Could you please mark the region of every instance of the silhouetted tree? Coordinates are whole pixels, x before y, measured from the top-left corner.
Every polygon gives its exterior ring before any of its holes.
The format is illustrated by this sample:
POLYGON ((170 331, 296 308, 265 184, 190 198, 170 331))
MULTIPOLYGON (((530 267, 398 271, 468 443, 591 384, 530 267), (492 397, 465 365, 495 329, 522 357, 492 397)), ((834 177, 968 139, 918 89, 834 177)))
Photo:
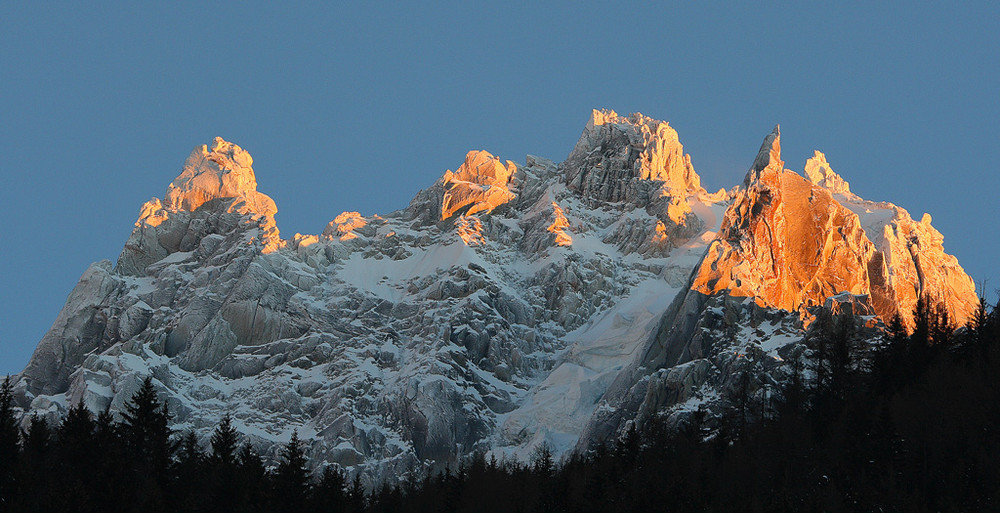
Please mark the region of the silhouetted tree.
POLYGON ((160 403, 151 377, 147 377, 125 407, 122 417, 121 431, 138 483, 133 490, 134 496, 133 509, 145 511, 161 511, 166 509, 165 491, 168 485, 168 472, 172 462, 174 445, 170 439, 171 431, 168 426, 170 418, 167 405, 160 403))
POLYGON ((267 511, 270 486, 262 459, 249 443, 244 443, 237 455, 236 488, 241 491, 233 506, 233 510, 244 512, 267 511))
POLYGON ((232 508, 233 504, 238 502, 237 495, 243 492, 237 486, 237 476, 236 453, 238 445, 238 433, 232 425, 231 416, 227 413, 222 419, 214 431, 211 440, 212 454, 209 459, 211 486, 211 501, 213 511, 226 511, 232 508))
POLYGON ((231 416, 227 413, 221 420, 219 425, 216 428, 211 438, 212 454, 213 463, 220 465, 231 465, 235 464, 238 445, 238 432, 232 425, 231 416))
POLYGON ((171 491, 171 498, 176 508, 187 512, 210 511, 226 511, 225 507, 222 509, 212 508, 209 492, 214 491, 214 486, 211 490, 206 486, 205 477, 208 472, 207 458, 203 453, 195 433, 190 431, 182 438, 177 450, 176 461, 174 467, 174 486, 171 491))
POLYGON ((345 510, 350 513, 360 513, 367 510, 367 497, 363 483, 362 483, 360 474, 356 474, 352 481, 347 494, 347 506, 345 510))
POLYGON ((324 468, 319 480, 313 489, 310 499, 310 508, 312 511, 335 512, 341 512, 346 508, 347 502, 346 490, 347 482, 345 475, 342 471, 332 466, 328 466, 324 468))
POLYGON ((70 408, 55 431, 55 447, 61 484, 55 494, 60 502, 58 509, 70 508, 81 512, 98 510, 93 497, 93 489, 95 478, 92 465, 100 456, 94 449, 94 419, 81 400, 74 406, 70 408))
POLYGON ((8 375, 0 387, 0 505, 4 505, 4 499, 12 497, 14 482, 14 472, 20 458, 20 451, 18 445, 19 434, 14 409, 13 386, 8 375))
POLYGON ((275 497, 275 511, 299 512, 303 509, 306 495, 309 488, 309 479, 304 452, 297 431, 293 431, 290 441, 284 446, 278 466, 274 475, 275 497))
POLYGON ((161 473, 169 466, 173 450, 173 446, 170 440, 171 431, 168 426, 170 417, 166 403, 160 403, 151 377, 146 377, 139 390, 133 395, 122 414, 122 434, 127 445, 138 457, 145 470, 161 473))

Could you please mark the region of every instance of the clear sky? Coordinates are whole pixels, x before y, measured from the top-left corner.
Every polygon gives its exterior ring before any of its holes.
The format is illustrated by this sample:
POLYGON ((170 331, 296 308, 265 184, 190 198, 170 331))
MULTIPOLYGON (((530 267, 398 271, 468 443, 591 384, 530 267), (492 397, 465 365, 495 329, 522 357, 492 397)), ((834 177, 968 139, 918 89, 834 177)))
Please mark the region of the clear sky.
POLYGON ((698 2, 698 7, 600 2, 553 4, 493 2, 473 8, 466 2, 415 6, 370 2, 330 2, 321 7, 285 2, 196 3, 148 2, 95 9, 35 2, 5 2, 0 8, 0 353, 0 373, 20 372, 83 271, 93 260, 116 259, 145 200, 162 195, 192 148, 220 135, 252 153, 260 190, 276 200, 281 234, 319 233, 338 212, 386 213, 405 206, 415 193, 461 163, 466 151, 479 148, 521 163, 528 152, 560 161, 569 153, 594 107, 644 113, 674 125, 707 189, 738 185, 765 135, 780 122, 785 166, 798 171, 817 148, 863 198, 895 202, 917 218, 930 211, 948 250, 988 291, 1000 287, 998 220, 1000 180, 995 157, 1000 139, 1000 10, 995 2, 923 2, 812 6, 753 3, 744 7, 698 2))

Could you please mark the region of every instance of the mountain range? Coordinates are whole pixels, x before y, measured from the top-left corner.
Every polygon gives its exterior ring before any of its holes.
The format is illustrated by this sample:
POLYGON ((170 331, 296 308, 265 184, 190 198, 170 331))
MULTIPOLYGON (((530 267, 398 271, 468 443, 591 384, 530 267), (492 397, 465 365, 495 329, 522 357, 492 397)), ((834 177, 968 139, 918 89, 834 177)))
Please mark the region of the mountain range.
POLYGON ((383 216, 344 211, 319 233, 282 238, 275 221, 276 204, 258 189, 250 153, 220 138, 192 152, 162 198, 146 201, 116 263, 101 261, 89 266, 15 383, 16 399, 24 411, 57 419, 80 400, 93 411, 120 412, 148 375, 171 410, 174 430, 193 432, 205 442, 224 414, 269 457, 297 431, 312 461, 335 463, 372 482, 428 466, 454 463, 477 450, 525 460, 543 446, 560 455, 612 439, 655 419, 679 426, 696 413, 710 421, 748 394, 765 403, 803 366, 808 379, 809 339, 823 322, 850 322, 857 338, 875 342, 894 318, 911 330, 918 298, 935 302, 956 326, 964 324, 979 306, 974 283, 944 245, 928 214, 915 221, 902 207, 859 198, 819 151, 804 163, 802 175, 783 166, 778 126, 765 137, 742 183, 729 190, 706 192, 673 127, 642 115, 595 109, 570 154, 560 163, 529 154, 521 164, 476 150, 401 209, 383 216))

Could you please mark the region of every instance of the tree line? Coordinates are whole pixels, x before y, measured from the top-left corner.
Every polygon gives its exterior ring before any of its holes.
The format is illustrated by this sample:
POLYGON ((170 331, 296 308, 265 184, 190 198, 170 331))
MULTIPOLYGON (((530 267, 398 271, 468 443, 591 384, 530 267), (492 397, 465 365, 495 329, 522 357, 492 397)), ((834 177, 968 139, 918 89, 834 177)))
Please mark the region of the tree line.
POLYGON ((651 422, 613 442, 557 462, 544 446, 531 462, 499 461, 477 452, 456 468, 410 476, 370 491, 332 465, 312 473, 297 433, 282 449, 279 460, 270 467, 238 434, 227 415, 217 426, 206 449, 201 447, 193 433, 179 434, 169 430, 170 413, 147 378, 117 420, 106 411, 96 416, 78 404, 55 427, 35 415, 22 430, 16 420, 9 378, 0 389, 0 511, 192 511, 398 512, 778 511, 1000 511, 1000 313, 983 302, 968 325, 956 331, 944 308, 922 298, 916 306, 914 331, 908 332, 897 317, 877 341, 859 335, 851 318, 819 316, 807 339, 810 375, 796 368, 776 403, 758 408, 745 397, 722 419, 711 419, 701 410, 680 426, 669 430, 662 422, 651 422), (747 411, 767 412, 748 420, 747 411))

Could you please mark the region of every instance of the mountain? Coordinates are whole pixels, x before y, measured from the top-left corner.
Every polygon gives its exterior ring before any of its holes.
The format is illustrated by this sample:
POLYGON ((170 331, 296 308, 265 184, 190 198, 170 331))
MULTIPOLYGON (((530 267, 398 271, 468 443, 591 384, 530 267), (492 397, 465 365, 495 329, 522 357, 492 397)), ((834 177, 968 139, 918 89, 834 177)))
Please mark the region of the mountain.
POLYGON ((384 216, 345 212, 332 219, 320 235, 279 236, 273 200, 258 191, 251 156, 239 146, 220 139, 194 150, 162 198, 146 202, 117 262, 99 261, 87 269, 16 383, 17 400, 25 410, 57 418, 80 400, 94 411, 120 410, 148 375, 174 414, 174 430, 193 431, 204 441, 224 415, 270 457, 297 430, 312 460, 338 463, 372 481, 427 465, 453 463, 476 449, 526 459, 543 444, 559 454, 608 439, 655 417, 682 424, 696 410, 711 414, 732 406, 740 393, 769 398, 807 353, 816 325, 847 317, 859 333, 878 334, 897 313, 909 327, 918 296, 938 301, 956 324, 964 324, 978 305, 973 282, 945 249, 927 214, 917 223, 902 207, 859 199, 819 152, 805 163, 805 177, 783 167, 778 127, 767 136, 741 186, 708 194, 673 128, 661 120, 595 110, 569 156, 560 164, 529 154, 522 165, 476 150, 400 210, 384 216))

